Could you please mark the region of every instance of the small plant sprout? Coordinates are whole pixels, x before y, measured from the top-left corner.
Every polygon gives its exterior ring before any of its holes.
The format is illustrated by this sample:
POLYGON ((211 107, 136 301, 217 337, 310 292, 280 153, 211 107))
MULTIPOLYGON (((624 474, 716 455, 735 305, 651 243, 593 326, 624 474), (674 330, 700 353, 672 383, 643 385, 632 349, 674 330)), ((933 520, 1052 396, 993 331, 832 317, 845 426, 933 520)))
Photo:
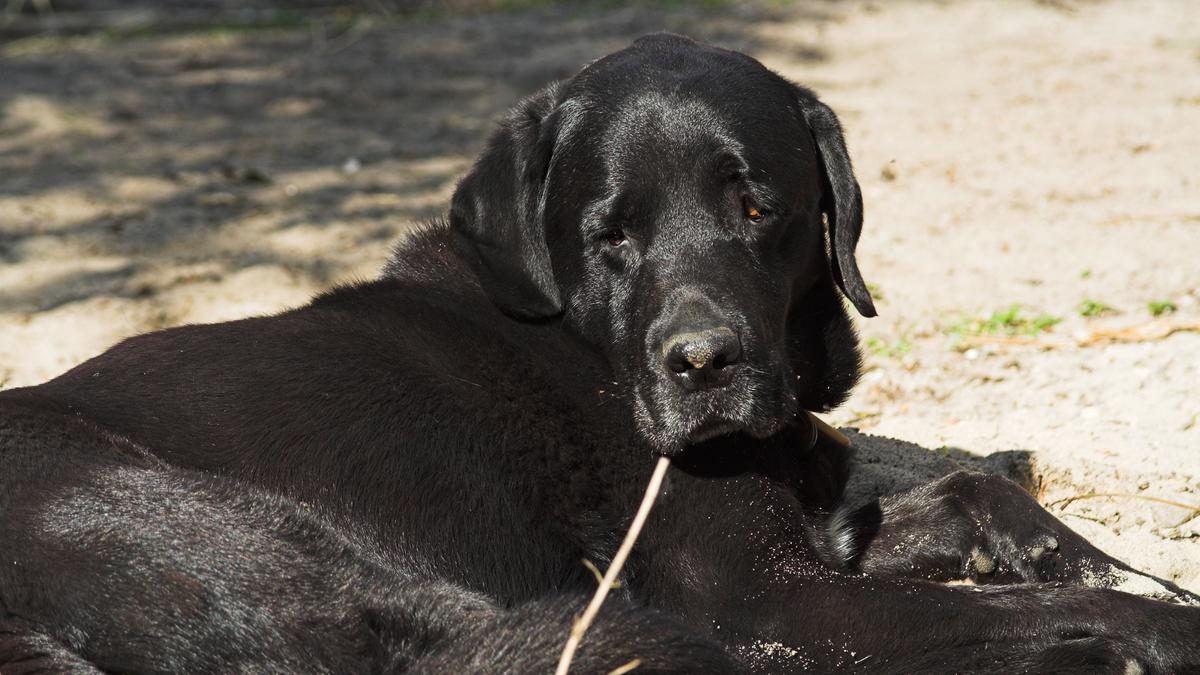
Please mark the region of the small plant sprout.
POLYGON ((1078 309, 1079 314, 1086 318, 1090 318, 1108 314, 1116 314, 1117 310, 1104 302, 1092 299, 1085 299, 1079 304, 1078 309))
POLYGON ((960 340, 965 337, 982 335, 997 336, 1024 336, 1033 337, 1051 330, 1053 326, 1061 322, 1061 317, 1048 314, 1040 314, 1033 316, 1027 316, 1022 313, 1020 305, 1014 304, 1005 309, 993 311, 988 317, 961 318, 944 331, 960 340))
POLYGON ((912 351, 913 346, 907 338, 901 337, 896 342, 892 343, 878 337, 873 336, 866 338, 865 345, 870 354, 877 356, 887 358, 902 358, 912 351))
POLYGON ((1177 310, 1177 306, 1171 300, 1153 300, 1148 303, 1148 309, 1152 316, 1158 317, 1167 314, 1173 313, 1177 310))

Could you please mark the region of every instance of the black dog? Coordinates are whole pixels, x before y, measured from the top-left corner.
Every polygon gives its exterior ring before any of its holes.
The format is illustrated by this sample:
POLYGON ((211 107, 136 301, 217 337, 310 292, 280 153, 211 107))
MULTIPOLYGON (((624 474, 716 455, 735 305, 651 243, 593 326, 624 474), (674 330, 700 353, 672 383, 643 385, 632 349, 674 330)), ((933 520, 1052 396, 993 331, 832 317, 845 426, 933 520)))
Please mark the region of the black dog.
POLYGON ((672 456, 673 468, 610 608, 585 639, 576 670, 602 673, 641 658, 639 671, 985 671, 1174 672, 1200 668, 1200 610, 1097 588, 1136 573, 1088 545, 1007 480, 963 473, 855 512, 837 508, 849 458, 843 448, 823 440, 804 411, 824 411, 842 402, 858 376, 859 356, 842 295, 867 317, 875 312, 853 255, 861 227, 861 199, 835 116, 825 105, 745 56, 662 34, 644 39, 527 99, 508 117, 454 196, 449 225, 434 225, 401 245, 380 281, 338 289, 293 312, 218 325, 183 327, 134 338, 42 386, 0 393, 0 613, 0 673, 95 667, 105 670, 528 671, 551 669, 580 601, 596 585, 583 560, 605 567, 625 530, 657 453, 672 456), (1018 584, 966 587, 938 583, 959 578, 1018 584))

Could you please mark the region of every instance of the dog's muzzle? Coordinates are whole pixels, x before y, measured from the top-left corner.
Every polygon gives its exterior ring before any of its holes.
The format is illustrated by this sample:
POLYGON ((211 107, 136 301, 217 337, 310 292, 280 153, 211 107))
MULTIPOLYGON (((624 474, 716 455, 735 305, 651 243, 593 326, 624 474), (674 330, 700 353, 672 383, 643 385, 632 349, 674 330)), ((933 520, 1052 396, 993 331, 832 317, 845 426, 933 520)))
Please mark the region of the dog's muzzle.
POLYGON ((729 321, 724 318, 712 303, 702 296, 691 295, 677 305, 666 324, 659 350, 661 365, 669 379, 688 392, 724 387, 730 382, 743 356, 743 348, 739 335, 729 321))

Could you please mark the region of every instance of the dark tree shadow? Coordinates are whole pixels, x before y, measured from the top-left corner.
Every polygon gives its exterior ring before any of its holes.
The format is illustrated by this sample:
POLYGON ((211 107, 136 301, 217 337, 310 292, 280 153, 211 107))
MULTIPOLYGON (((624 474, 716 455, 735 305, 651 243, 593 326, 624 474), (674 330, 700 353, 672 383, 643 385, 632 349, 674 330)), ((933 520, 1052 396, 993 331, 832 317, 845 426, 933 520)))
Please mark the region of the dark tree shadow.
MULTIPOLYGON (((122 258, 128 264, 96 284, 90 275, 72 275, 7 297, 1 310, 39 311, 94 295, 137 296, 132 280, 148 262, 219 261, 227 274, 270 256, 304 276, 322 266, 275 250, 246 251, 226 243, 249 228, 264 241, 295 226, 350 226, 355 246, 387 248, 387 242, 445 209, 445 196, 481 146, 494 120, 523 96, 650 31, 671 30, 758 55, 776 53, 807 62, 826 58, 820 45, 774 37, 759 29, 783 18, 830 22, 842 8, 828 3, 801 3, 788 8, 697 8, 576 3, 521 12, 499 12, 449 18, 324 22, 231 32, 202 26, 159 34, 144 26, 133 36, 105 30, 62 38, 0 36, 0 207, 6 199, 25 205, 66 193, 95 204, 95 214, 57 223, 36 213, 10 218, 0 209, 0 264, 21 262, 55 249, 46 239, 97 257, 122 258), (125 199, 113 197, 131 179, 154 183, 155 194, 125 199), (396 195, 400 205, 358 204, 371 194, 396 195), (295 176, 324 175, 319 184, 287 185, 295 176), (411 206, 407 202, 430 194, 443 197, 411 206), (350 160, 362 171, 338 173, 350 160)), ((88 2, 63 5, 86 10, 88 2)))

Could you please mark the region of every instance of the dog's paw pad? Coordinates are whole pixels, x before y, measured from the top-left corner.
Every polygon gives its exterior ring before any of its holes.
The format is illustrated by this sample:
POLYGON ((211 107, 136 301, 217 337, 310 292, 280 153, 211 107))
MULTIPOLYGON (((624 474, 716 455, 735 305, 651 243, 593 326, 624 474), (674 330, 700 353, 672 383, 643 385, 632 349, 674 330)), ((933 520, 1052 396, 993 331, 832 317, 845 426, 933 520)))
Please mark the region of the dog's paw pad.
POLYGON ((1046 535, 1034 543, 1029 550, 1029 558, 1034 561, 1039 561, 1048 554, 1058 551, 1059 543, 1056 537, 1050 535, 1046 535))
POLYGON ((971 549, 969 563, 970 569, 974 575, 987 575, 993 573, 996 569, 996 560, 991 554, 977 547, 971 549))

